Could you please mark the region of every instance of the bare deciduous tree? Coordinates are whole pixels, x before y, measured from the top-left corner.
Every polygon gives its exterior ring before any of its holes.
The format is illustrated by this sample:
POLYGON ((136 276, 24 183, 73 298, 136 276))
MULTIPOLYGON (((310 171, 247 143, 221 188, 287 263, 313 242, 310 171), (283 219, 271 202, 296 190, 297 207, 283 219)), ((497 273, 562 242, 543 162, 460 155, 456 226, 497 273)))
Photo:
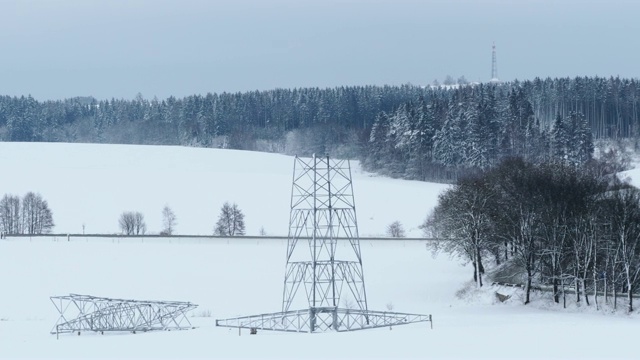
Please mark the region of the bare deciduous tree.
POLYGON ((469 261, 473 264, 473 276, 478 288, 483 286, 482 276, 484 269, 482 258, 484 253, 488 252, 490 245, 490 220, 488 210, 492 196, 485 181, 478 177, 468 177, 460 180, 455 187, 439 195, 439 204, 421 226, 425 235, 439 239, 430 245, 435 252, 443 251, 469 261))
POLYGON ((236 203, 232 205, 228 202, 225 202, 223 206, 214 230, 214 234, 220 236, 241 236, 245 234, 245 230, 244 215, 236 203))
POLYGON ((26 234, 44 234, 49 233, 54 225, 51 211, 46 200, 42 200, 42 195, 30 192, 23 196, 21 213, 22 227, 22 232, 26 234))
POLYGON ((627 309, 630 314, 634 310, 633 303, 633 293, 637 291, 637 287, 640 286, 640 191, 634 188, 630 188, 616 192, 613 198, 613 206, 610 212, 611 225, 612 229, 612 241, 617 244, 616 249, 616 257, 621 266, 621 288, 627 292, 627 309))
POLYGON ((139 212, 123 212, 120 217, 119 222, 120 227, 123 234, 128 235, 144 235, 146 232, 146 224, 144 220, 144 215, 139 212))
POLYGON ((5 194, 0 203, 0 224, 2 227, 2 232, 6 234, 21 234, 20 209, 20 199, 18 196, 10 195, 5 194))
POLYGON ((168 205, 165 205, 162 211, 163 221, 163 230, 161 231, 161 235, 173 235, 177 221, 176 215, 168 205))
POLYGON ((401 222, 399 221, 395 221, 388 225, 386 231, 388 236, 390 237, 397 238, 401 238, 406 236, 404 228, 401 222))
POLYGON ((0 227, 2 232, 8 234, 43 234, 50 233, 54 225, 51 210, 49 209, 47 201, 44 200, 40 194, 29 192, 24 196, 22 200, 17 196, 11 195, 5 195, 0 202, 0 227))

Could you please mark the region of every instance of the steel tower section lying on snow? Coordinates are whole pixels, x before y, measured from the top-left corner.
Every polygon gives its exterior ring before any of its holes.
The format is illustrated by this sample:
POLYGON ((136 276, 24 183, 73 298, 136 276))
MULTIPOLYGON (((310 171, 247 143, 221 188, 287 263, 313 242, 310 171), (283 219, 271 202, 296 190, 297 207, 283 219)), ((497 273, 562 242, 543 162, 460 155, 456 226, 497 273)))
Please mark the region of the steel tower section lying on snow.
POLYGON ((189 302, 173 301, 145 301, 125 299, 118 299, 75 294, 64 296, 54 296, 50 298, 60 315, 59 319, 51 330, 51 334, 88 331, 98 332, 127 331, 180 330, 193 328, 186 314, 198 306, 189 302))

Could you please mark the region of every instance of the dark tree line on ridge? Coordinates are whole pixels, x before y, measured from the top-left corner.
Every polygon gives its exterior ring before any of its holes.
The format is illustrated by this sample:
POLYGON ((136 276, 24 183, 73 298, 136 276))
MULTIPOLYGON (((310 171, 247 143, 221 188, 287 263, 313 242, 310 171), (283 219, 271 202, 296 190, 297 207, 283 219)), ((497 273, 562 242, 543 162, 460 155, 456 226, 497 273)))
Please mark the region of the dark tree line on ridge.
MULTIPOLYGON (((361 159, 367 169, 401 177, 425 180, 452 180, 469 169, 484 169, 509 156, 522 156, 532 161, 556 155, 552 142, 569 141, 553 134, 554 124, 561 123, 569 132, 567 136, 584 137, 588 128, 594 139, 638 138, 640 84, 634 79, 586 77, 582 78, 539 79, 501 84, 462 85, 456 88, 408 86, 357 86, 322 89, 308 88, 198 95, 181 98, 146 99, 139 95, 134 99, 97 100, 88 96, 56 101, 38 101, 29 96, 17 97, 0 96, 0 141, 33 141, 179 145, 267 151, 301 155, 320 154, 361 159)), ((581 152, 579 148, 566 148, 566 152, 581 152)))
POLYGON ((620 168, 601 162, 593 162, 586 166, 576 166, 566 161, 538 164, 529 163, 521 159, 507 159, 498 166, 488 171, 461 178, 454 187, 440 195, 438 204, 422 226, 426 235, 438 237, 442 240, 433 244, 434 250, 447 252, 473 264, 474 279, 478 287, 482 286, 484 269, 491 261, 497 265, 492 273, 492 280, 525 285, 524 304, 530 303, 530 292, 533 287, 547 288, 552 292, 554 301, 566 303, 568 297, 572 297, 578 303, 600 306, 602 301, 613 307, 617 307, 617 299, 622 293, 626 298, 626 307, 629 312, 634 310, 633 295, 640 293, 640 190, 619 181, 613 174, 620 168))

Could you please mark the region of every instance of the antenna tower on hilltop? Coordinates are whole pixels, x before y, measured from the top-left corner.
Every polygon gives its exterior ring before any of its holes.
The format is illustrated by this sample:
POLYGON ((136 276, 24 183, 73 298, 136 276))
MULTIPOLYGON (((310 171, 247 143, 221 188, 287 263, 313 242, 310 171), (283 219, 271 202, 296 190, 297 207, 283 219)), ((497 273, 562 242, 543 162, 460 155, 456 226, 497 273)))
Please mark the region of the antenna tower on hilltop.
POLYGON ((492 48, 492 71, 491 76, 490 83, 499 83, 501 82, 498 77, 497 65, 496 50, 495 42, 494 41, 492 48))

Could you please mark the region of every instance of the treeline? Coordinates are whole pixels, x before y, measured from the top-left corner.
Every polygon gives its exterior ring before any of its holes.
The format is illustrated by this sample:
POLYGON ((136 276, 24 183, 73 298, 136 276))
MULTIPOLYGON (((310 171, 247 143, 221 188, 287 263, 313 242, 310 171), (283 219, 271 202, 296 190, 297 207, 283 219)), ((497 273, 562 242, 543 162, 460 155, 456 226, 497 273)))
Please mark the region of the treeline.
POLYGON ((30 97, 0 97, 0 139, 7 141, 33 141, 155 144, 217 147, 284 152, 288 135, 291 140, 300 140, 299 144, 310 149, 289 149, 327 153, 340 144, 351 144, 355 138, 348 137, 370 128, 376 114, 382 111, 390 111, 402 103, 431 91, 417 86, 408 85, 397 87, 386 86, 344 87, 329 89, 308 88, 300 89, 278 89, 270 91, 195 95, 179 99, 174 97, 148 100, 139 95, 133 100, 98 100, 91 98, 76 98, 59 101, 40 102, 30 97))
POLYGON ((27 235, 36 234, 45 234, 50 233, 54 225, 52 212, 49 208, 47 201, 43 199, 41 195, 33 192, 29 192, 21 198, 14 195, 5 194, 0 201, 0 232, 4 235, 27 234, 27 235))
POLYGON ((499 265, 493 275, 509 282, 523 284, 525 289, 525 304, 530 302, 530 292, 533 287, 549 287, 555 302, 566 301, 569 290, 575 302, 598 305, 602 301, 616 305, 619 294, 626 294, 627 311, 633 311, 633 294, 639 294, 640 278, 640 191, 619 181, 612 175, 618 168, 609 164, 591 162, 589 166, 575 166, 566 162, 533 164, 520 159, 509 159, 491 170, 460 179, 455 186, 441 195, 437 206, 422 226, 426 234, 444 240, 435 243, 434 250, 447 252, 473 263, 476 286, 482 286, 484 269, 489 260, 499 265))
POLYGON ((595 139, 613 139, 638 136, 638 99, 640 95, 639 82, 634 79, 581 77, 575 78, 546 79, 500 84, 462 85, 456 88, 432 86, 357 86, 322 89, 309 88, 197 95, 182 98, 146 99, 140 95, 131 100, 99 100, 89 97, 40 102, 30 97, 0 96, 0 140, 181 145, 266 151, 305 155, 316 153, 340 157, 356 157, 367 162, 369 169, 412 178, 437 179, 455 176, 468 167, 483 167, 496 163, 506 156, 526 154, 533 140, 550 141, 550 132, 557 118, 582 117, 595 139), (373 151, 384 151, 379 143, 384 141, 398 153, 380 155, 398 158, 389 170, 367 156, 373 151), (427 120, 422 134, 406 127, 427 120), (481 137, 480 130, 491 132, 491 142, 481 137), (457 156, 451 146, 465 146, 457 156), (416 134, 428 142, 415 143, 416 134), (427 156, 426 164, 420 164, 421 156, 427 156), (423 170, 406 169, 429 165, 423 170), (417 122, 415 116, 427 118, 417 122))

